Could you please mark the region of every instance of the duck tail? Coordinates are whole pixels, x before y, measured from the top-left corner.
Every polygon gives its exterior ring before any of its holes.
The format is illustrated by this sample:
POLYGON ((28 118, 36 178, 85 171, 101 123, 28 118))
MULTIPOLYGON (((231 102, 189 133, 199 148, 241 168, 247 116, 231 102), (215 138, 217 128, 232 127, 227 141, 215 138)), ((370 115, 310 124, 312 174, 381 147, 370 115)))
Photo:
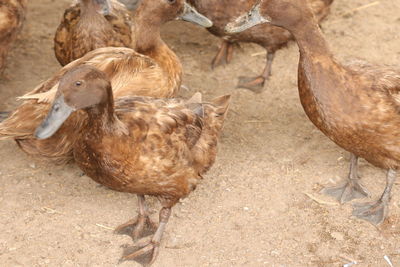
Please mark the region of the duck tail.
POLYGON ((230 95, 225 95, 216 98, 208 102, 203 102, 202 107, 202 128, 200 136, 196 143, 192 149, 194 160, 195 167, 200 175, 206 172, 214 163, 217 152, 217 145, 219 136, 223 127, 224 121, 226 117, 230 102, 230 95))
POLYGON ((224 95, 213 99, 211 102, 217 109, 216 110, 216 111, 218 115, 223 117, 224 120, 225 118, 228 110, 229 108, 231 95, 224 95))

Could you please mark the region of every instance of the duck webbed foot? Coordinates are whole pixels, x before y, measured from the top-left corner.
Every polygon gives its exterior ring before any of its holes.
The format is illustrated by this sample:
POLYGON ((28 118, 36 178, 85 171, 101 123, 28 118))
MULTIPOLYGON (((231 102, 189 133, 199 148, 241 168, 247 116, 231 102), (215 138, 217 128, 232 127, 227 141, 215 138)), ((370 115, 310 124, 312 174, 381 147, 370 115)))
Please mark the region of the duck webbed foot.
POLYGON ((240 76, 239 79, 239 84, 238 82, 237 88, 242 88, 247 89, 255 93, 261 93, 263 90, 266 78, 265 80, 265 78, 261 76, 253 77, 248 77, 240 76))
POLYGON ((134 260, 144 265, 151 265, 155 260, 159 252, 159 248, 160 244, 165 228, 170 216, 171 210, 170 208, 162 208, 159 215, 160 217, 160 222, 158 227, 156 231, 152 237, 146 237, 141 239, 133 244, 135 245, 124 248, 123 256, 119 261, 134 260))
POLYGON ((139 238, 153 234, 157 228, 157 224, 152 221, 149 216, 145 203, 145 199, 143 195, 138 195, 139 211, 137 218, 129 221, 117 227, 114 231, 115 233, 120 234, 127 235, 131 236, 133 240, 137 240, 139 238))
POLYGON ((248 77, 240 76, 239 78, 239 82, 237 86, 237 88, 242 88, 247 89, 254 92, 255 93, 261 93, 264 89, 264 85, 266 80, 268 80, 271 74, 271 68, 275 53, 267 53, 267 58, 266 65, 261 75, 256 77, 248 77))
POLYGON ((349 174, 347 180, 343 183, 337 186, 322 189, 323 193, 334 197, 342 204, 346 202, 350 201, 354 199, 368 197, 369 195, 368 191, 359 183, 358 170, 358 157, 351 153, 350 165, 350 169, 349 174))
POLYGON ((219 51, 218 50, 217 54, 212 61, 211 65, 212 69, 214 69, 219 66, 223 64, 225 59, 225 63, 228 64, 231 62, 233 55, 234 46, 240 46, 236 43, 225 40, 222 40, 219 51))
POLYGON ((361 203, 353 204, 353 211, 352 215, 364 220, 368 221, 373 224, 376 225, 382 223, 387 214, 388 207, 388 203, 378 200, 379 201, 368 203, 361 203))
POLYGON ((381 197, 378 201, 370 203, 358 203, 353 205, 353 215, 357 217, 368 221, 375 225, 382 223, 387 215, 388 211, 388 207, 390 200, 390 193, 396 178, 396 171, 389 169, 387 176, 387 181, 385 189, 381 197))

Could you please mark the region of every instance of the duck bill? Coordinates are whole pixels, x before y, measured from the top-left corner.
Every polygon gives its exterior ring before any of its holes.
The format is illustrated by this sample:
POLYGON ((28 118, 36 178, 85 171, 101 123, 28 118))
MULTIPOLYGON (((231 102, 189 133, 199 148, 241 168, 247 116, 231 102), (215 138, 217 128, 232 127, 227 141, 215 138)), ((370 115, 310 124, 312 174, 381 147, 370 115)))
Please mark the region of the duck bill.
POLYGON ((245 14, 239 17, 234 21, 226 25, 225 30, 228 33, 238 33, 246 30, 259 24, 269 22, 271 21, 263 17, 260 13, 260 4, 256 4, 247 14, 245 14))
POLYGON ((94 1, 99 7, 99 11, 102 15, 106 16, 111 14, 112 10, 112 6, 110 0, 94 0, 94 1))
POLYGON ((36 138, 41 139, 45 139, 51 137, 62 125, 68 118, 75 109, 66 104, 64 100, 64 96, 62 95, 56 98, 48 114, 44 120, 41 124, 36 130, 34 134, 36 138))
POLYGON ((206 28, 210 27, 213 25, 212 21, 208 19, 208 18, 196 11, 197 10, 185 2, 184 5, 184 10, 182 14, 178 17, 177 18, 178 20, 182 20, 194 23, 206 28))

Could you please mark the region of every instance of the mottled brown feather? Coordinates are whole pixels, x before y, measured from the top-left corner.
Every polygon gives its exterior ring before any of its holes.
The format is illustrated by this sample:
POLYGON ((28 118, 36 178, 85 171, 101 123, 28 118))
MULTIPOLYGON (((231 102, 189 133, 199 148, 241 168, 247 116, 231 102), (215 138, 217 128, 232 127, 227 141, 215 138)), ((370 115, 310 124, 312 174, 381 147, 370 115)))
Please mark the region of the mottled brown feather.
POLYGON ((112 8, 112 13, 109 15, 104 15, 94 10, 89 10, 93 7, 87 6, 88 11, 82 13, 82 5, 88 5, 91 1, 80 1, 65 10, 63 17, 54 37, 54 48, 56 57, 62 66, 66 65, 72 61, 85 55, 86 53, 101 47, 128 47, 132 48, 133 44, 132 39, 132 32, 133 22, 129 12, 124 5, 115 0, 111 0, 112 8))
POLYGON ((139 38, 135 42, 136 53, 133 49, 121 47, 113 47, 99 48, 72 62, 62 68, 52 77, 39 85, 30 92, 20 98, 25 102, 13 112, 8 119, 4 120, 0 125, 0 139, 14 138, 20 146, 26 153, 50 159, 59 162, 64 162, 72 159, 73 135, 66 134, 67 132, 76 133, 86 117, 78 113, 71 117, 52 138, 45 140, 38 140, 33 137, 33 132, 47 113, 53 100, 59 84, 60 78, 68 71, 80 65, 91 65, 106 73, 111 82, 115 98, 138 95, 156 97, 171 97, 176 95, 180 89, 182 74, 182 67, 178 58, 160 38, 160 27, 168 21, 174 19, 181 10, 184 2, 182 1, 173 6, 167 5, 168 9, 163 6, 156 5, 158 0, 144 1, 136 10, 135 23, 135 36, 139 38), (153 14, 158 11, 157 21, 148 20, 149 14, 153 14))
POLYGON ((0 72, 2 72, 5 66, 6 62, 6 58, 10 49, 22 27, 23 23, 25 19, 25 15, 27 6, 27 0, 0 0, 0 72))

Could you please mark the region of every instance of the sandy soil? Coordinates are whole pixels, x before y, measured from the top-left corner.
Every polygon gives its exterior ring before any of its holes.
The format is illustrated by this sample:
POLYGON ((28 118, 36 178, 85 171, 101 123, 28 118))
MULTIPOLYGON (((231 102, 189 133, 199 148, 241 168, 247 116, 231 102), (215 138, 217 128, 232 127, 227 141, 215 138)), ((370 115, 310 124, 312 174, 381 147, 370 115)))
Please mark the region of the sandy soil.
MULTIPOLYGON (((184 98, 199 90, 208 98, 228 93, 233 95, 233 103, 220 144, 219 156, 215 165, 195 191, 175 207, 162 243, 161 251, 155 266, 340 266, 353 260, 359 262, 358 266, 389 266, 383 258, 387 254, 395 266, 400 266, 400 186, 394 186, 389 219, 378 229, 368 223, 351 217, 351 204, 339 205, 332 199, 318 193, 322 186, 339 180, 347 175, 349 155, 321 134, 307 119, 299 102, 296 84, 298 49, 294 43, 278 52, 273 67, 273 75, 265 91, 259 95, 243 90, 235 90, 238 75, 256 75, 264 65, 263 49, 246 43, 235 55, 232 64, 211 71, 209 64, 220 42, 205 30, 187 23, 174 22, 165 26, 164 37, 182 60, 185 71, 184 83, 190 90, 181 92, 184 98), (311 199, 307 194, 317 198, 319 202, 311 199)), ((112 191, 98 185, 86 176, 81 177, 79 169, 73 165, 59 167, 30 158, 18 149, 13 141, 0 142, 0 198, 1 204, 0 261, 2 266, 116 266, 122 251, 121 246, 131 242, 130 238, 113 234, 111 229, 136 215, 136 196, 112 191)), ((377 5, 354 12, 350 11, 374 0, 335 0, 331 14, 323 26, 326 37, 338 58, 345 60, 353 56, 367 59, 375 63, 400 64, 400 2, 396 0, 383 0, 377 5)), ((19 104, 14 98, 31 89, 59 68, 53 53, 53 35, 68 0, 30 0, 27 22, 20 39, 10 56, 5 78, 0 81, 0 110, 9 110, 19 104)), ((385 185, 385 173, 362 160, 360 170, 364 185, 370 190, 373 200, 379 196, 385 185)), ((157 200, 151 199, 150 204, 155 219, 159 207, 157 200)), ((140 266, 133 262, 125 262, 119 266, 140 266)))

